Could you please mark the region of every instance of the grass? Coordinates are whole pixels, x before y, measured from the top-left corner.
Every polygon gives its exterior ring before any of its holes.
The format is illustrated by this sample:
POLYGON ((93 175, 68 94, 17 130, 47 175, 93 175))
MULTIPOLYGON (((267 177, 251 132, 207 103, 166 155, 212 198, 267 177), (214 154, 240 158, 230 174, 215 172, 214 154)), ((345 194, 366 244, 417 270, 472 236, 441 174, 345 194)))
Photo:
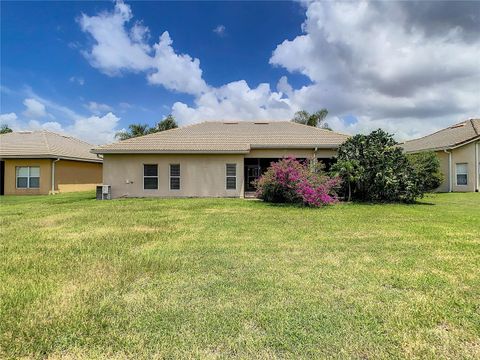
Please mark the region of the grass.
POLYGON ((0 358, 343 358, 450 358, 480 358, 480 194, 433 194, 415 205, 345 204, 319 209, 269 205, 261 202, 236 199, 131 199, 108 201, 95 201, 91 192, 51 196, 5 197, 0 200, 1 232, 0 247, 0 358))

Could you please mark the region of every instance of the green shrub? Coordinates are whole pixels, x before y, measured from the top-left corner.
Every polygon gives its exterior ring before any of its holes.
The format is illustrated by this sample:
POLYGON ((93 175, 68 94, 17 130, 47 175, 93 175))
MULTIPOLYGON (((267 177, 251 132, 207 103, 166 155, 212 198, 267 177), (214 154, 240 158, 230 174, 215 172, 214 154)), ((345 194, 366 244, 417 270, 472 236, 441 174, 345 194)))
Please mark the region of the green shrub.
POLYGON ((339 147, 337 163, 333 166, 332 171, 343 179, 343 192, 350 199, 362 201, 387 202, 413 202, 427 191, 431 191, 432 187, 438 182, 438 177, 433 178, 429 176, 438 172, 439 166, 438 161, 427 166, 425 162, 427 158, 416 158, 410 161, 391 135, 379 129, 368 135, 357 135, 350 138, 339 147))
POLYGON ((415 172, 416 179, 419 186, 423 192, 431 192, 440 186, 444 178, 444 177, 440 170, 440 162, 434 151, 427 151, 414 154, 408 154, 407 158, 410 164, 415 172))

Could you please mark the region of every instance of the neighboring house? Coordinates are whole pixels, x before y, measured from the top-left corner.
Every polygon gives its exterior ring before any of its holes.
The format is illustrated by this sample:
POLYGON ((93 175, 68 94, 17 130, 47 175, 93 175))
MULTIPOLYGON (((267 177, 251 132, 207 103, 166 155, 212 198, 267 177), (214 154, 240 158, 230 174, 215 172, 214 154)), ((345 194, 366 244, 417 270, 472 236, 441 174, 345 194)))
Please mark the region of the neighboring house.
POLYGON ((20 131, 0 135, 0 189, 2 195, 14 195, 47 194, 57 192, 64 192, 88 190, 94 189, 96 184, 102 183, 102 159, 90 152, 92 145, 75 138, 46 131, 20 131))
POLYGON ((316 158, 329 165, 339 145, 346 140, 348 136, 327 130, 288 122, 244 122, 207 122, 130 139, 92 149, 93 153, 102 154, 104 159, 103 176, 103 183, 111 186, 112 197, 145 197, 149 196, 170 197, 240 197, 255 190, 252 184, 269 166, 271 162, 286 156, 293 156, 301 159, 316 158))
POLYGON ((456 124, 424 137, 406 142, 402 145, 407 153, 413 153, 430 150, 435 151, 440 161, 442 173, 444 174, 445 180, 437 190, 443 192, 466 192, 479 191, 480 185, 480 119, 469 119, 469 120, 456 124))

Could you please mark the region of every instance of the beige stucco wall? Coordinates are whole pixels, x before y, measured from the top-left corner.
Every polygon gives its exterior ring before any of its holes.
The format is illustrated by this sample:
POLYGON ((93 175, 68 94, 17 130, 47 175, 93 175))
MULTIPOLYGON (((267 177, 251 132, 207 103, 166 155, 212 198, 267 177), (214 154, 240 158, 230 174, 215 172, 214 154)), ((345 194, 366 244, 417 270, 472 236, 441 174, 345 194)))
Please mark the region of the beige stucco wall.
POLYGON ((449 171, 448 167, 449 161, 449 154, 443 151, 437 151, 436 154, 440 161, 441 170, 444 176, 444 180, 440 187, 436 190, 440 192, 448 192, 450 188, 454 192, 472 192, 480 188, 478 170, 478 162, 480 161, 480 142, 477 142, 479 145, 475 146, 475 141, 458 148, 450 150, 451 154, 451 165, 450 169, 451 179, 451 187, 449 183, 449 171), (456 164, 465 162, 468 166, 468 172, 467 185, 456 185, 456 164))
POLYGON ((191 197, 238 197, 243 196, 243 155, 206 154, 202 155, 176 154, 172 155, 152 154, 125 154, 121 155, 105 154, 103 166, 103 183, 112 186, 112 197, 191 197), (143 164, 158 164, 158 190, 143 190, 143 164), (181 190, 170 190, 169 169, 169 164, 180 164, 181 170, 181 190), (226 190, 226 163, 237 163, 237 190, 226 190))
MULTIPOLYGON (((452 165, 451 163, 452 171, 452 191, 457 192, 468 192, 475 191, 475 182, 478 181, 477 176, 475 172, 476 169, 475 164, 475 150, 475 143, 471 143, 466 145, 452 150, 452 165), (456 163, 468 163, 468 183, 466 186, 456 185, 456 163)), ((478 154, 477 157, 478 160, 478 154)))
POLYGON ((62 192, 84 191, 95 189, 95 186, 102 183, 102 163, 98 163, 66 160, 60 160, 55 163, 55 190, 62 192))
MULTIPOLYGON (((245 155, 245 158, 280 158, 288 156, 293 156, 297 158, 312 158, 314 155, 314 149, 252 149, 249 153, 245 155)), ((316 158, 330 158, 336 156, 336 150, 332 149, 318 149, 316 153, 316 158)))
POLYGON ((438 192, 448 192, 449 190, 449 180, 448 171, 449 155, 446 153, 442 151, 437 151, 436 154, 439 160, 440 164, 440 169, 443 175, 444 175, 444 179, 442 183, 436 190, 438 192))
POLYGON ((477 153, 476 162, 477 166, 476 170, 477 178, 477 184, 476 191, 480 191, 480 140, 476 142, 477 153))
POLYGON ((48 194, 51 189, 51 159, 4 159, 5 163, 4 195, 35 195, 48 194), (40 184, 38 189, 16 189, 16 166, 36 166, 40 167, 40 184))
MULTIPOLYGON (((4 191, 5 195, 42 195, 49 194, 51 190, 51 179, 52 159, 4 159, 5 163, 5 180, 4 191), (40 167, 40 187, 37 189, 16 189, 16 166, 36 166, 40 167)), ((60 160, 55 163, 55 190, 61 192, 83 191, 95 189, 96 185, 102 183, 102 164, 98 163, 64 160, 60 160)))

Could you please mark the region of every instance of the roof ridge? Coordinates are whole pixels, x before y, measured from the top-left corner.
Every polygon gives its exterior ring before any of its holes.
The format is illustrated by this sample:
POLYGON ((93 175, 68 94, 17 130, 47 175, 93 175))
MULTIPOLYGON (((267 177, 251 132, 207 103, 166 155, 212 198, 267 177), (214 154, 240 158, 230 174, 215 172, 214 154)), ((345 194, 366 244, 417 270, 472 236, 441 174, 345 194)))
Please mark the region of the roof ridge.
POLYGON ((46 132, 47 132, 54 135, 66 138, 82 143, 86 145, 92 146, 93 144, 87 142, 83 140, 76 137, 74 137, 70 135, 65 134, 61 134, 54 132, 46 130, 46 132))
POLYGON ((477 135, 480 135, 480 127, 478 128, 477 129, 476 122, 477 120, 480 125, 480 119, 474 119, 473 118, 469 119, 469 120, 473 128, 477 135))
POLYGON ((50 144, 48 140, 46 135, 47 131, 45 130, 41 130, 42 136, 46 145, 48 152, 51 153, 52 151, 50 147, 50 144))
POLYGON ((125 143, 126 141, 149 137, 163 133, 172 132, 176 130, 180 130, 183 129, 197 125, 199 125, 206 122, 207 121, 203 121, 203 122, 192 124, 187 125, 183 126, 178 126, 180 127, 165 130, 143 135, 130 138, 123 140, 119 140, 109 144, 104 144, 96 147, 100 147, 107 146, 112 144, 121 143, 125 143))
POLYGON ((465 120, 460 122, 459 122, 440 129, 432 133, 427 134, 423 136, 409 140, 406 140, 404 143, 415 141, 426 138, 446 130, 453 128, 458 125, 462 123, 465 123, 469 120, 465 120))
POLYGON ((50 147, 50 143, 48 142, 48 138, 44 135, 49 134, 50 134, 55 136, 64 138, 81 143, 82 143, 91 147, 94 144, 91 144, 85 141, 67 134, 63 134, 44 129, 43 129, 38 132, 41 132, 45 138, 47 143, 47 146, 51 152, 52 150, 50 147))
POLYGON ((350 137, 353 135, 351 135, 336 131, 318 127, 316 126, 312 126, 304 124, 297 123, 293 121, 289 120, 291 121, 284 121, 295 125, 308 127, 322 131, 322 132, 335 133, 337 134, 346 136, 350 137))

